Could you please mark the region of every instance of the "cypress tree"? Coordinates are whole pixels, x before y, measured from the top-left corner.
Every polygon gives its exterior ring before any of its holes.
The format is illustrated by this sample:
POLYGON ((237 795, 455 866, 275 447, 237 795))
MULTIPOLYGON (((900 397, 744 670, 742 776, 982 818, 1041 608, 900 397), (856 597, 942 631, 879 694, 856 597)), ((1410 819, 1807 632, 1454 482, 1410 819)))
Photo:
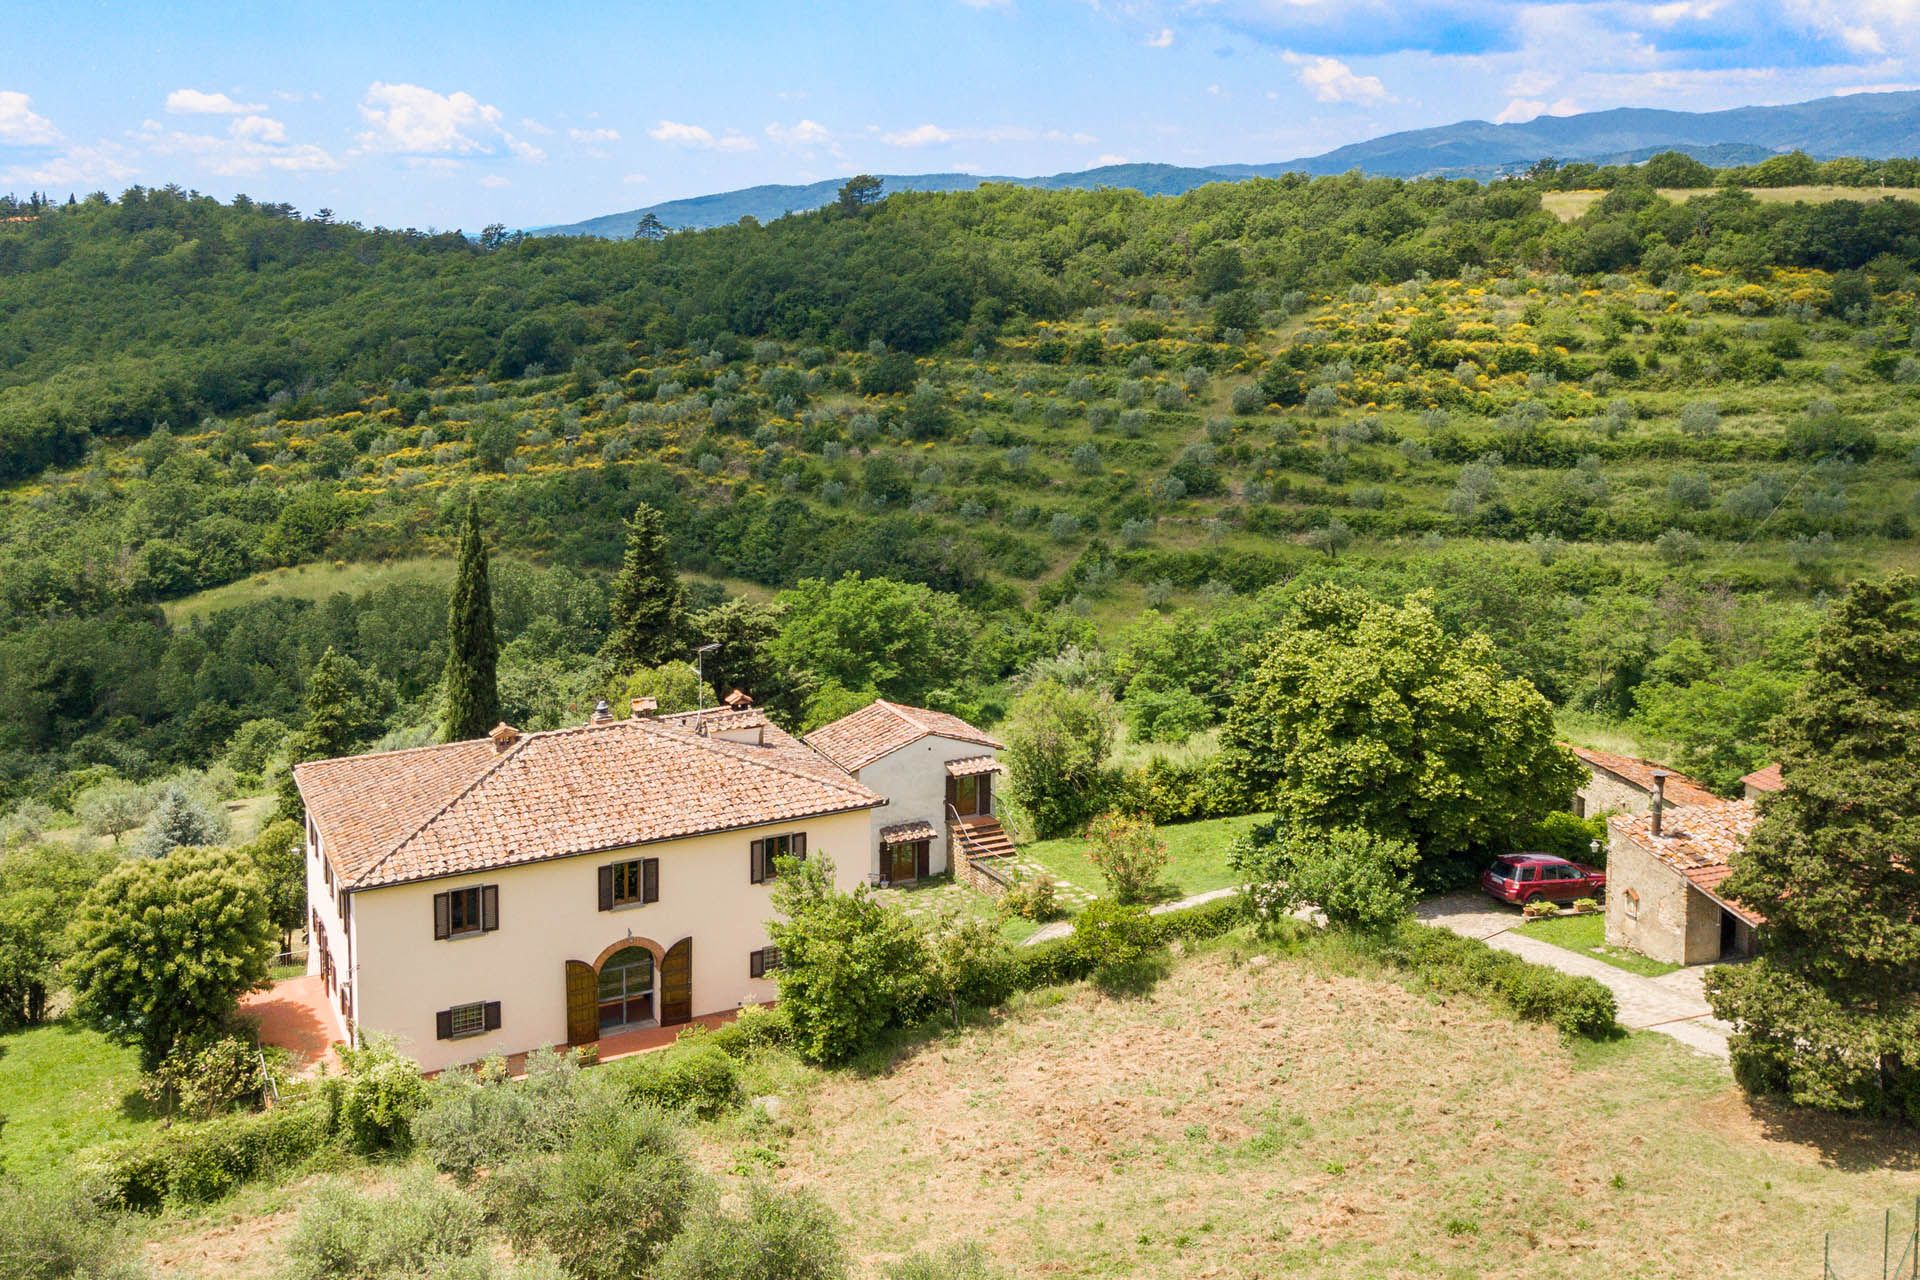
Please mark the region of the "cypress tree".
POLYGON ((1723 889, 1766 917, 1756 960, 1718 969, 1709 976, 1709 999, 1717 1015, 1736 1024, 1732 1047, 1735 1075, 1749 1091, 1781 1095, 1805 1106, 1895 1116, 1920 1125, 1920 829, 1920 582, 1901 574, 1853 585, 1823 626, 1812 648, 1811 678, 1774 730, 1785 786, 1771 801, 1723 889))
POLYGON ((682 590, 667 554, 662 513, 642 502, 626 524, 627 541, 622 566, 614 583, 610 603, 612 629, 606 647, 606 653, 627 671, 656 666, 675 656, 682 613, 682 590))
POLYGON ((481 534, 477 503, 470 503, 462 529, 458 572, 449 610, 449 649, 443 684, 443 725, 445 742, 484 737, 501 719, 496 675, 497 651, 486 546, 481 534))

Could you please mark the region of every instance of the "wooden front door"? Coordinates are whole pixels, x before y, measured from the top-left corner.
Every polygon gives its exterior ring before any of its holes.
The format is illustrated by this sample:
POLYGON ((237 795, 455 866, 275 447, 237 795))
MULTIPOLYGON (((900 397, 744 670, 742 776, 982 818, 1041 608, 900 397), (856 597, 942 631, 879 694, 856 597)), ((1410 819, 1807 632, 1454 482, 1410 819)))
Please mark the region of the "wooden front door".
POLYGON ((570 960, 565 963, 565 981, 567 1024, 567 1039, 570 1044, 579 1045, 597 1041, 599 1033, 596 1000, 596 974, 593 966, 585 962, 570 960))
POLYGON ((681 940, 668 949, 662 961, 660 976, 661 987, 660 1022, 663 1026, 688 1022, 691 1018, 691 955, 692 939, 688 937, 681 940))

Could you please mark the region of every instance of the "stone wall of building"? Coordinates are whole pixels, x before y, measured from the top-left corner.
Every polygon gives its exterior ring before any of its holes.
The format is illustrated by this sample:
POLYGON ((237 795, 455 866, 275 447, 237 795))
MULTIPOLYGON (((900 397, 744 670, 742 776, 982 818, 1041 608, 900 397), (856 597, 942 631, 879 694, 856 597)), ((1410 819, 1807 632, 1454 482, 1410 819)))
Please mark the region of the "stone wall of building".
POLYGON ((1615 829, 1610 831, 1605 941, 1610 945, 1627 947, 1656 960, 1674 964, 1697 964, 1719 960, 1721 908, 1687 881, 1682 874, 1615 829))
POLYGON ((1628 813, 1637 815, 1645 813, 1651 808, 1651 798, 1647 792, 1615 775, 1583 762, 1588 774, 1588 781, 1576 791, 1576 813, 1584 817, 1592 817, 1604 812, 1628 813))

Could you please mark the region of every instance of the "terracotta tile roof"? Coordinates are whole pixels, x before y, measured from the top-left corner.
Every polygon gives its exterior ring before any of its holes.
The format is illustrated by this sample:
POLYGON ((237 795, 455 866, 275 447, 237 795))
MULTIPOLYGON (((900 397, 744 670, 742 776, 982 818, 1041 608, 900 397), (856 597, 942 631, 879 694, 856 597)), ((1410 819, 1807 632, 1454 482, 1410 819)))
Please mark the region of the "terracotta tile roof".
POLYGON ((962 777, 988 773, 1005 772, 1007 767, 993 756, 980 756, 950 761, 945 765, 945 772, 951 777, 962 777))
POLYGON ((1780 765, 1773 763, 1742 777, 1741 782, 1746 786, 1766 793, 1777 793, 1785 788, 1780 765))
POLYGON ((1723 905, 1754 925, 1763 921, 1757 913, 1718 892, 1720 884, 1732 873, 1731 859, 1743 849, 1760 817, 1755 804, 1745 800, 1716 800, 1707 805, 1669 806, 1663 816, 1661 836, 1651 835, 1651 814, 1617 815, 1610 819, 1610 827, 1673 869, 1723 905))
POLYGON ((756 750, 765 754, 757 756, 828 781, 850 783, 854 781, 851 774, 825 755, 787 732, 761 711, 752 709, 738 710, 716 707, 658 717, 658 723, 698 735, 712 737, 731 731, 755 729, 761 734, 756 750))
POLYGON ((931 822, 922 820, 903 823, 881 828, 878 834, 881 843, 900 843, 934 839, 937 835, 936 829, 931 822))
POLYGON ((524 735, 502 754, 489 740, 299 765, 294 773, 336 868, 348 888, 359 889, 468 872, 880 805, 885 800, 794 742, 808 767, 794 767, 794 749, 732 742, 643 718, 524 735), (371 820, 363 816, 369 798, 412 794, 410 801, 375 806, 371 820))
POLYGON ((958 717, 946 713, 878 700, 870 705, 826 725, 805 736, 806 743, 848 771, 856 771, 891 752, 928 736, 940 736, 998 749, 1004 745, 958 717))
MULTIPOLYGON (((1569 749, 1581 760, 1591 766, 1612 774, 1649 795, 1653 792, 1653 771, 1665 767, 1654 762, 1628 756, 1585 748, 1568 744, 1569 749)), ((1665 785, 1665 795, 1670 805, 1697 805, 1718 803, 1721 799, 1702 784, 1680 773, 1670 770, 1665 785)))

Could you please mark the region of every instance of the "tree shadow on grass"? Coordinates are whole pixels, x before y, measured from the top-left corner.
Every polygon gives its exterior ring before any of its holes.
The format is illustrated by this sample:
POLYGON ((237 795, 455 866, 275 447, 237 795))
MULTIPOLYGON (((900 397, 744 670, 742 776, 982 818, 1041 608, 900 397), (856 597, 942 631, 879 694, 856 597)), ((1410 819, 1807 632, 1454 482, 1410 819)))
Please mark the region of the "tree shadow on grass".
POLYGON ((1920 1172, 1920 1130, 1891 1122, 1794 1106, 1778 1099, 1747 1097, 1748 1107, 1769 1140, 1805 1146, 1817 1151, 1823 1164, 1847 1172, 1920 1172))
POLYGON ((1093 985, 1105 995, 1118 999, 1142 999, 1150 996, 1160 981, 1168 975, 1172 967, 1172 958, 1169 952, 1162 950, 1139 958, 1127 964, 1098 970, 1092 976, 1093 985))

